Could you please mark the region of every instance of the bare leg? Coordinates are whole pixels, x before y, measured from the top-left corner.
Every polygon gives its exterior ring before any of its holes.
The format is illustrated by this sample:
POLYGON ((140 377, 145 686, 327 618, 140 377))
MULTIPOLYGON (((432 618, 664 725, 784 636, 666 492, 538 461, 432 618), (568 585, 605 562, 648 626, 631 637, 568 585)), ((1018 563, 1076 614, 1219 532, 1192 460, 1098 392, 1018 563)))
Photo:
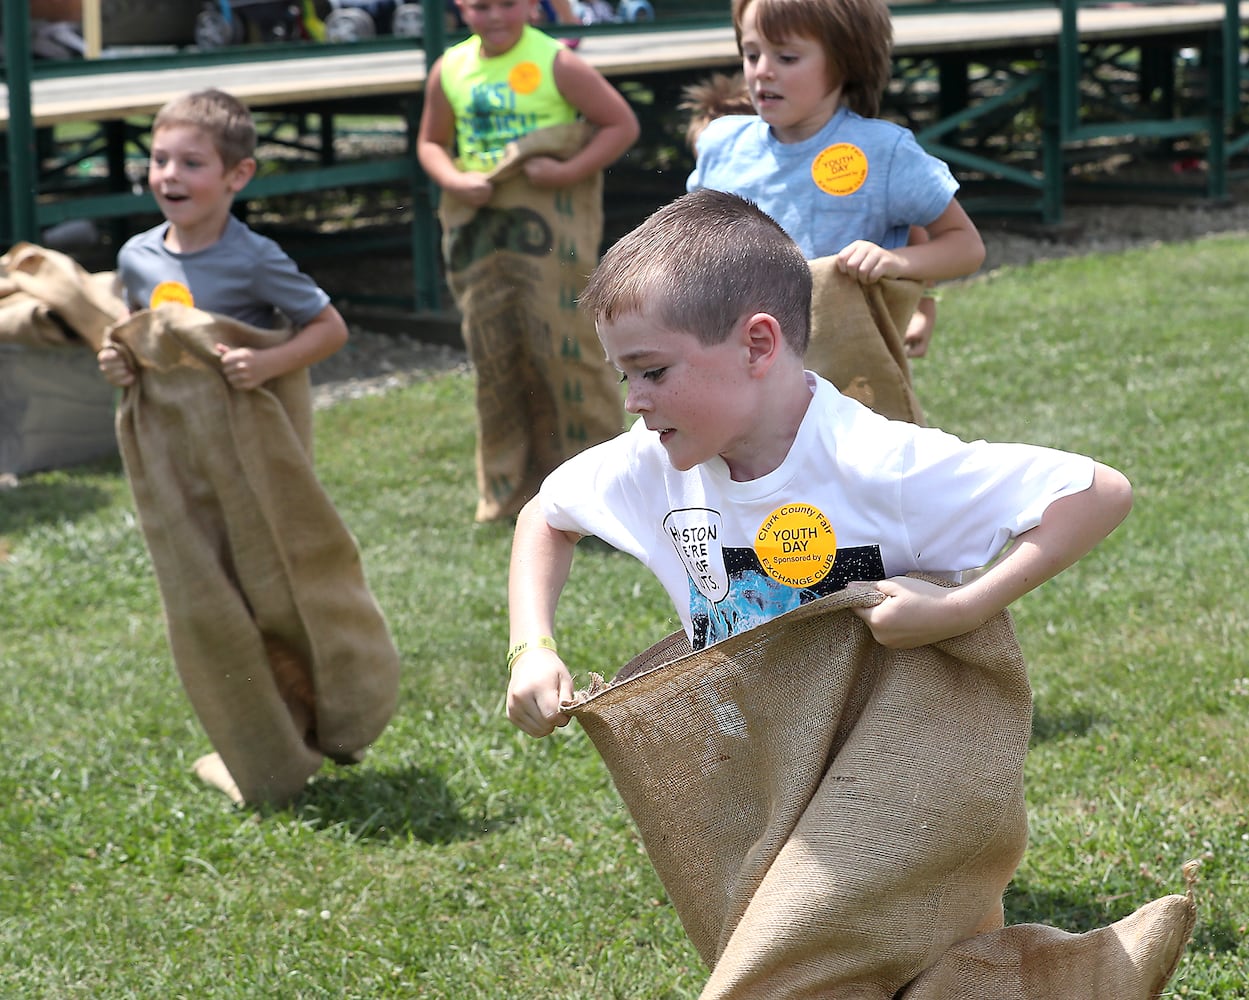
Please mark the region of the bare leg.
POLYGON ((237 805, 243 804, 243 797, 238 787, 218 753, 214 752, 201 757, 194 762, 192 769, 196 776, 206 784, 223 792, 237 805))

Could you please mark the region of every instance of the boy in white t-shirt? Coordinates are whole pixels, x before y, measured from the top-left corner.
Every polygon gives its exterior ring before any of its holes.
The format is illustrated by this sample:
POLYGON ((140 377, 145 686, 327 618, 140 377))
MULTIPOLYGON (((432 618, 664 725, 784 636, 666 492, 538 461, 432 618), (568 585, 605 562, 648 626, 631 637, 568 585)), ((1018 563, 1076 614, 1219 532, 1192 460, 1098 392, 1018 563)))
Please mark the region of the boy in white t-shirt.
MULTIPOLYGON (((582 295, 610 361, 629 382, 625 408, 641 417, 630 430, 563 463, 518 516, 511 561, 508 717, 522 730, 538 738, 567 723, 573 683, 552 636, 555 611, 578 539, 590 533, 639 558, 665 585, 696 651, 830 592, 851 587, 878 592, 883 601, 854 609, 880 644, 901 650, 928 645, 970 632, 1093 549, 1131 510, 1131 486, 1122 474, 1085 456, 1022 444, 966 443, 940 430, 882 418, 804 368, 812 278, 801 250, 768 215, 736 195, 704 189, 687 195, 657 212, 607 252, 582 295), (904 575, 912 572, 945 575, 987 566, 962 586, 946 587, 904 575)), ((996 925, 992 922, 927 954, 928 965, 899 992, 882 965, 847 987, 856 996, 895 996, 921 1000, 1006 996, 1028 1000, 1153 1000, 1174 973, 1196 918, 1191 893, 1154 900, 1113 924, 1076 935, 1041 924, 996 925)), ((820 890, 808 887, 774 911, 780 882, 758 890, 765 912, 812 922, 814 938, 782 934, 794 963, 813 969, 815 949, 840 947, 833 932, 839 903, 813 905, 820 890)), ((704 996, 797 996, 789 976, 772 977, 746 945, 721 977, 718 963, 704 996)), ((798 832, 780 849, 818 869, 822 858, 820 822, 804 813, 798 832)), ((941 865, 917 864, 906 876, 930 884, 928 920, 944 920, 941 865)), ((637 723, 645 733, 625 749, 632 760, 654 742, 661 762, 667 736, 637 723)), ((925 761, 915 760, 914 781, 926 781, 925 761)), ((909 864, 901 853, 883 866, 909 864)), ((925 692, 916 690, 917 718, 925 692)))
POLYGON ((1120 472, 1082 456, 1023 444, 966 443, 942 431, 883 419, 803 368, 812 280, 804 254, 770 217, 735 195, 703 189, 659 210, 606 253, 580 300, 594 316, 608 359, 629 382, 625 409, 641 417, 630 430, 563 463, 520 514, 514 538, 509 587, 511 651, 507 712, 511 721, 533 737, 545 736, 570 719, 559 707, 573 696, 572 678, 552 639, 555 612, 578 539, 590 533, 641 560, 663 583, 696 650, 759 624, 799 604, 850 585, 876 589, 886 600, 856 611, 882 645, 907 649, 967 633, 1086 554, 1121 522, 1131 507, 1131 486, 1120 472), (954 574, 990 564, 963 587, 945 588, 905 577, 907 573, 954 574))

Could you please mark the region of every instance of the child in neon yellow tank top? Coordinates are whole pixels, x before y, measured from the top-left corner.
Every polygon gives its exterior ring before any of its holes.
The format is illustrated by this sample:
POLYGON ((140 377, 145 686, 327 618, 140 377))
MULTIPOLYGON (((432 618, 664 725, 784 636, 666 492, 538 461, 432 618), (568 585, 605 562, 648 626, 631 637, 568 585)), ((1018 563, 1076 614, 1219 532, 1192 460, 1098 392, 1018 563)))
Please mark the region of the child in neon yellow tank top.
POLYGON ((478 378, 478 521, 513 517, 533 494, 545 474, 583 447, 614 436, 624 423, 619 394, 590 321, 576 313, 575 299, 598 258, 582 218, 579 241, 562 232, 559 213, 541 210, 555 192, 573 192, 594 184, 590 233, 602 231, 601 172, 631 146, 639 134, 638 121, 626 101, 597 70, 561 43, 528 24, 538 0, 456 0, 471 37, 445 52, 429 70, 417 147, 419 162, 462 218, 471 214, 471 221, 449 227, 444 213, 444 256, 461 315, 464 338, 478 378), (542 129, 577 121, 591 125, 589 140, 565 158, 536 154, 525 159, 504 206, 500 180, 490 177, 510 142, 542 129), (516 265, 487 270, 490 257, 519 251, 516 265), (518 182, 532 195, 532 212, 514 202, 518 182), (568 264, 554 279, 545 267, 558 255, 568 264), (537 213, 538 225, 523 225, 524 215, 537 213))

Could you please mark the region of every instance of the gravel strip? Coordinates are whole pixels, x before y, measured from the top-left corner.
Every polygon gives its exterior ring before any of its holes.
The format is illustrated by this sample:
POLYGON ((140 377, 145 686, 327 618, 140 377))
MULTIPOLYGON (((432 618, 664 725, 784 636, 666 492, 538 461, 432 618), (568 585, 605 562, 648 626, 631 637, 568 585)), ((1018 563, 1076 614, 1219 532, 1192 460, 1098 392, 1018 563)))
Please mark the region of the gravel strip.
MULTIPOLYGON (((986 247, 986 258, 980 276, 1001 268, 1028 264, 1039 260, 1116 251, 1162 243, 1190 240, 1215 233, 1238 232, 1249 234, 1249 184, 1245 184, 1231 204, 1216 206, 1194 203, 1175 206, 1141 205, 1067 205, 1062 225, 1048 227, 1015 220, 980 224, 986 247)), ((348 345, 334 356, 318 364, 312 371, 315 407, 320 409, 344 400, 379 394, 451 371, 467 371, 470 366, 463 350, 440 343, 422 341, 418 335, 383 333, 353 324, 348 345)))

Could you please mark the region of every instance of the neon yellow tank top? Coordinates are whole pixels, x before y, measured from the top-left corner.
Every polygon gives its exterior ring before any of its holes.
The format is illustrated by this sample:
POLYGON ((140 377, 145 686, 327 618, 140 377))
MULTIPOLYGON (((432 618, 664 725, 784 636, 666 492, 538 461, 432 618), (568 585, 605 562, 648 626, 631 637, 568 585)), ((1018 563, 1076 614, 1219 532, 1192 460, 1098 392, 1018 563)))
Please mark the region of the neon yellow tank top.
POLYGON ((461 169, 487 172, 499 163, 507 143, 535 129, 575 121, 578 111, 561 95, 554 80, 553 65, 561 43, 535 28, 526 25, 518 44, 502 56, 486 57, 480 52, 480 40, 475 35, 447 50, 442 57, 441 86, 455 116, 458 163, 461 169))

